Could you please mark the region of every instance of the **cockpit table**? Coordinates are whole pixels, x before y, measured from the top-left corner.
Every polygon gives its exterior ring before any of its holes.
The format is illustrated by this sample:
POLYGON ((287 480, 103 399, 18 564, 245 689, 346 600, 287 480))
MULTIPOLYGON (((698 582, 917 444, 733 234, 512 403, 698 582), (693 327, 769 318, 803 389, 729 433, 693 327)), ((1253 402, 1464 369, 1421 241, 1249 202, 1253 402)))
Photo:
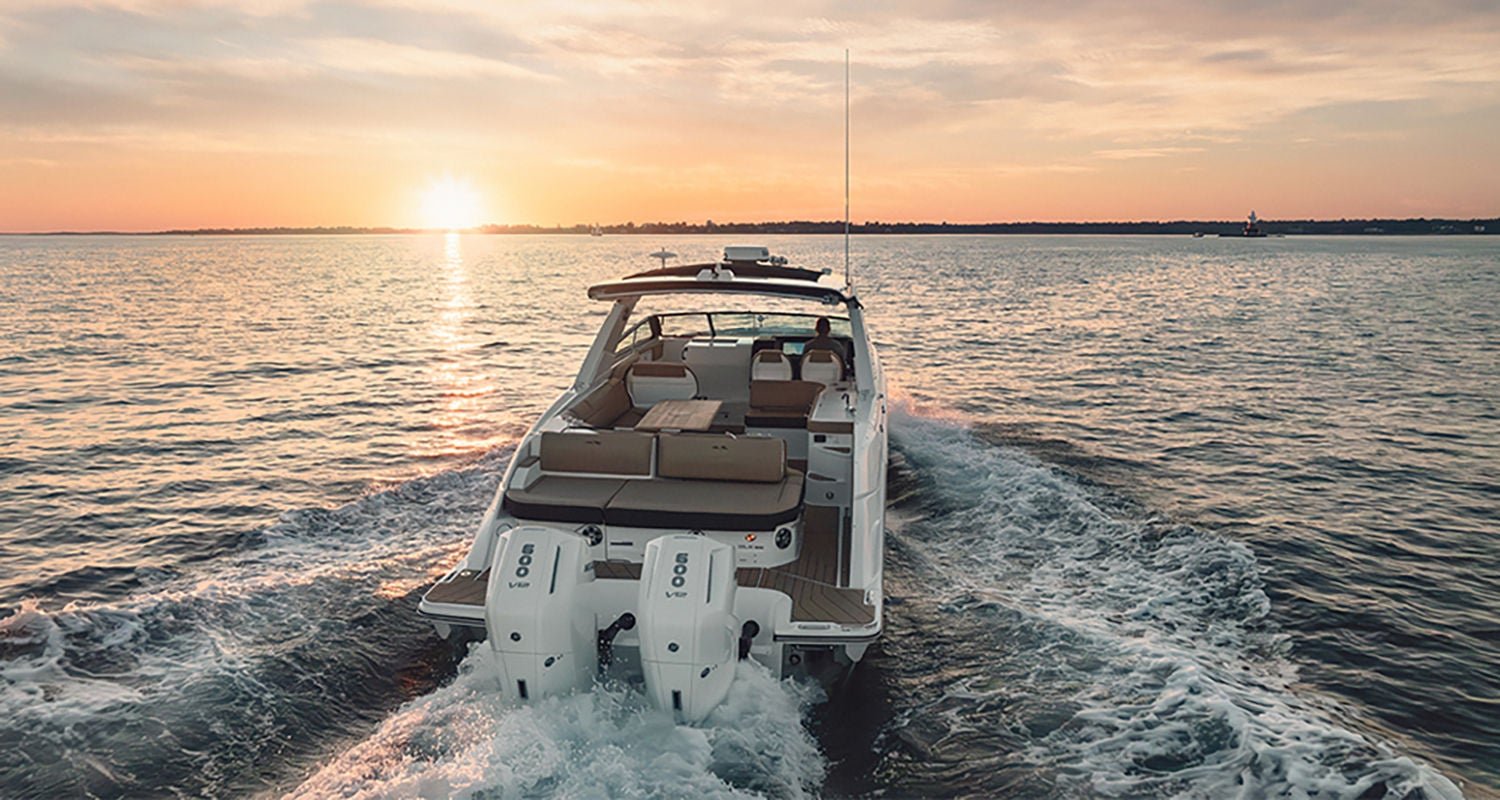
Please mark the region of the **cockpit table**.
POLYGON ((673 430, 678 431, 709 431, 722 404, 720 400, 664 400, 656 403, 634 427, 635 430, 653 432, 673 430))

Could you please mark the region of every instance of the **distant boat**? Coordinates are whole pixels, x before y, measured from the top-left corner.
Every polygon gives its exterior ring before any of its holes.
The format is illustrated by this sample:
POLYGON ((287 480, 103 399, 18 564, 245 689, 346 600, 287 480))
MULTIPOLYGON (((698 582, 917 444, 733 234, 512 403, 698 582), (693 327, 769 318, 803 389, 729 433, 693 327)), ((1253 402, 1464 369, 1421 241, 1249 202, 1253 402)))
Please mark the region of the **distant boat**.
POLYGON ((1258 219, 1256 213, 1252 210, 1249 215, 1247 223, 1239 233, 1223 233, 1219 234, 1220 237, 1241 238, 1264 238, 1268 235, 1258 226, 1258 219))
POLYGON ((590 231, 590 235, 595 237, 599 237, 604 235, 603 230, 599 225, 596 224, 591 227, 590 231))
POLYGON ((1193 238, 1204 238, 1205 234, 1201 232, 1195 232, 1192 234, 1193 238))

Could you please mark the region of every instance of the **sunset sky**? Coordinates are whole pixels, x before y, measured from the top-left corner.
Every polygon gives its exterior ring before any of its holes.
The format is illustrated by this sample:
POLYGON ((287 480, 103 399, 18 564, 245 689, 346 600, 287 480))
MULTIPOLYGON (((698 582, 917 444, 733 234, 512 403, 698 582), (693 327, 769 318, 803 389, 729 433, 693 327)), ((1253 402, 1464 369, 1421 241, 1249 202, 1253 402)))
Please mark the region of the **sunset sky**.
POLYGON ((853 50, 854 219, 979 221, 1239 218, 1253 208, 1265 218, 1500 215, 1500 3, 1485 2, 1062 2, 1043 4, 947 0, 919 2, 517 3, 488 0, 5 0, 0 5, 0 231, 427 224, 435 185, 453 188, 485 222, 553 224, 597 221, 833 219, 842 216, 842 51, 853 50))

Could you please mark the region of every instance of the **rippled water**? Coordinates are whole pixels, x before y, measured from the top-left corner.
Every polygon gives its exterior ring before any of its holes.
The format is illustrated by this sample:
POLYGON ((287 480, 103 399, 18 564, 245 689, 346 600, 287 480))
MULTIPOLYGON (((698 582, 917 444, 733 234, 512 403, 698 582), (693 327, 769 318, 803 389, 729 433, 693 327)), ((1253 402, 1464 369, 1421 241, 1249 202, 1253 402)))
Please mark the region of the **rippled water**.
MULTIPOLYGON (((1114 237, 884 237, 855 240, 857 274, 896 394, 886 638, 833 698, 744 667, 734 698, 700 729, 674 728, 624 686, 518 710, 501 701, 482 652, 454 652, 413 616, 420 589, 461 554, 519 434, 569 380, 603 310, 581 299, 586 284, 642 266, 660 243, 635 237, 0 238, 0 719, 0 796, 368 796, 953 794, 1403 797, 1493 796, 1500 783, 1500 521, 1500 246, 1483 239, 1287 239, 1252 241, 1114 237)), ((766 237, 794 261, 835 267, 842 243, 830 237, 766 237)), ((725 241, 683 236, 670 250, 710 258, 725 241)))

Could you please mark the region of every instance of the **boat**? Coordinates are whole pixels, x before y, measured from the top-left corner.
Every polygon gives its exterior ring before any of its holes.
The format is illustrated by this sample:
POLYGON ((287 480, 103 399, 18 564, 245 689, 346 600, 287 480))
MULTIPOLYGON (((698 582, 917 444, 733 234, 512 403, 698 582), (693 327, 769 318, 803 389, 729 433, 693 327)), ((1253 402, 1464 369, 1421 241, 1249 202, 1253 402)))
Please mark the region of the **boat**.
POLYGON ((1222 233, 1218 235, 1221 237, 1234 238, 1264 238, 1268 235, 1259 227, 1256 213, 1252 210, 1249 215, 1246 223, 1239 233, 1222 233))
POLYGON ((603 230, 599 225, 595 224, 590 227, 590 235, 594 237, 600 237, 604 235, 603 230))
POLYGON ((418 610, 444 636, 462 640, 484 638, 495 655, 504 693, 518 703, 586 690, 603 676, 637 682, 656 705, 684 724, 702 720, 726 697, 741 659, 752 659, 779 677, 803 675, 831 684, 850 672, 882 632, 884 518, 888 448, 886 388, 861 303, 850 285, 831 286, 830 271, 794 267, 761 246, 732 246, 717 262, 664 266, 591 286, 587 296, 610 307, 575 379, 521 440, 465 557, 423 594, 418 610))

